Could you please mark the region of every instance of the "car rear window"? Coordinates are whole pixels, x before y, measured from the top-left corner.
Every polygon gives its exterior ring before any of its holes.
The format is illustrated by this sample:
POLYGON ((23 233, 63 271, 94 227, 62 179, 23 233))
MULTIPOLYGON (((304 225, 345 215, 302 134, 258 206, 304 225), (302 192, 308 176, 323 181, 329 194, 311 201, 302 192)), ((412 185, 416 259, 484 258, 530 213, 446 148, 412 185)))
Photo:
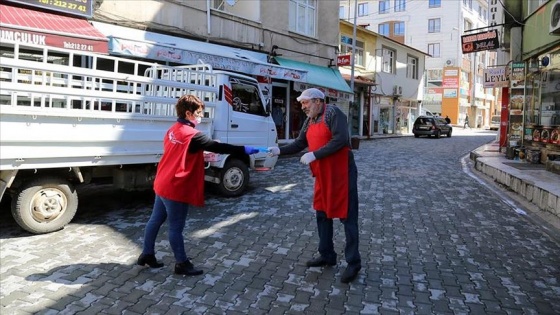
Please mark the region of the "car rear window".
POLYGON ((432 118, 418 118, 418 123, 421 124, 432 124, 432 118))

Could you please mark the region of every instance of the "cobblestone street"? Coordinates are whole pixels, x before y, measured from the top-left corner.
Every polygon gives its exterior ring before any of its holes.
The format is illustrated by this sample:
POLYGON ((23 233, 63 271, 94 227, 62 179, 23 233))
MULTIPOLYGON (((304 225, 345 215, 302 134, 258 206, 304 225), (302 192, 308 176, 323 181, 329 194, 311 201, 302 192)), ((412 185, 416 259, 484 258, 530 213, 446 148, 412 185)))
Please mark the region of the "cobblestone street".
POLYGON ((560 246, 537 225, 516 212, 485 187, 463 171, 462 158, 472 150, 492 140, 495 133, 458 133, 443 139, 404 137, 361 142, 359 150, 355 151, 359 174, 360 222, 360 245, 363 267, 357 279, 349 284, 340 284, 340 276, 345 267, 343 256, 344 234, 342 224, 335 220, 335 244, 339 259, 337 267, 305 268, 305 262, 316 254, 318 237, 311 203, 313 180, 307 167, 299 163, 299 157, 282 158, 272 172, 252 173, 249 193, 231 200, 208 194, 205 208, 191 208, 186 226, 187 252, 194 264, 204 270, 203 276, 185 277, 172 274, 174 261, 164 225, 156 244, 157 257, 165 263, 165 268, 153 270, 134 264, 141 250, 143 230, 151 211, 153 196, 152 192, 119 192, 106 187, 90 187, 81 197, 77 216, 64 230, 46 235, 30 235, 20 229, 10 215, 8 204, 2 203, 0 230, 0 314, 372 314, 560 314, 560 246))

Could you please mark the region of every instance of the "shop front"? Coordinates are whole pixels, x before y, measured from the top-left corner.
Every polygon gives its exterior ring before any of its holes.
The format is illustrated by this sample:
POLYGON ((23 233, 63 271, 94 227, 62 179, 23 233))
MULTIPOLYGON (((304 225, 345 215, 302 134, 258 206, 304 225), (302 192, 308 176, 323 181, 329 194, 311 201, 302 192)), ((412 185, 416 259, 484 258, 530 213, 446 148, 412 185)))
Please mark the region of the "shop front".
POLYGON ((316 65, 306 63, 281 57, 274 57, 274 60, 281 66, 293 69, 298 69, 307 73, 306 82, 290 80, 281 81, 277 80, 272 82, 273 90, 273 118, 275 111, 274 107, 275 103, 279 107, 276 111, 279 117, 281 111, 283 114, 283 131, 279 135, 279 140, 287 140, 296 138, 298 135, 306 116, 301 109, 301 106, 296 99, 303 90, 313 87, 319 89, 325 93, 327 103, 336 105, 351 119, 351 111, 350 104, 353 99, 352 91, 338 70, 338 69, 316 65), (286 101, 282 103, 281 96, 284 96, 286 101), (274 95, 278 95, 275 101, 274 95))
POLYGON ((104 54, 108 54, 108 39, 90 24, 87 19, 50 13, 31 8, 13 6, 0 3, 0 42, 4 43, 9 42, 37 45, 38 47, 45 46, 67 49, 84 52, 91 52, 104 54))
MULTIPOLYGON (((560 160, 560 69, 560 49, 556 49, 542 54, 525 62, 524 67, 525 71, 523 101, 522 106, 523 124, 521 129, 518 133, 520 134, 522 145, 528 152, 539 152, 538 156, 531 162, 538 162, 545 163, 549 160, 560 160)), ((510 100, 511 107, 517 106, 513 96, 510 100)), ((513 133, 515 125, 509 128, 513 133)), ((526 155, 530 157, 535 155, 526 155)))

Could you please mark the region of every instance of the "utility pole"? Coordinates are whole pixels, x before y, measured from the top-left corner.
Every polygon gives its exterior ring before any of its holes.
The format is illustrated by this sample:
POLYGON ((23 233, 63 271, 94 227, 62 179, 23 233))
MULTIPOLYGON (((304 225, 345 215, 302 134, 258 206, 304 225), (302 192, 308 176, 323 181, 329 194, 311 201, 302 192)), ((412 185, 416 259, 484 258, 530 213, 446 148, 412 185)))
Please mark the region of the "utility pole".
MULTIPOLYGON (((357 34, 356 36, 357 30, 357 20, 358 4, 358 0, 355 0, 354 3, 353 32, 352 44, 351 65, 351 69, 350 88, 353 94, 354 92, 354 84, 355 62, 356 40, 357 34)), ((352 136, 352 118, 356 105, 355 95, 354 93, 352 100, 349 104, 349 118, 348 116, 349 121, 348 125, 349 131, 349 136, 352 136)))

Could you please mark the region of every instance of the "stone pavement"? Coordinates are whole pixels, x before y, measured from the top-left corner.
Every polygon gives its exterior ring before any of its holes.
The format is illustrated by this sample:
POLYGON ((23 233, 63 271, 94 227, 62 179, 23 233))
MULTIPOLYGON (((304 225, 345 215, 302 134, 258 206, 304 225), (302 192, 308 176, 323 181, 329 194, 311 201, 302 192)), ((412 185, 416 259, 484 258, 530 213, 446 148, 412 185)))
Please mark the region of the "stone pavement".
POLYGON ((304 262, 316 254, 317 239, 314 215, 311 205, 313 181, 307 168, 298 162, 298 156, 281 159, 273 172, 253 173, 248 193, 238 198, 224 198, 208 195, 205 208, 191 208, 185 231, 188 255, 206 272, 198 277, 177 276, 172 273, 173 257, 169 247, 165 224, 156 245, 157 256, 167 266, 154 270, 134 265, 141 248, 143 229, 150 213, 154 195, 149 192, 119 192, 107 187, 90 187, 81 195, 80 208, 74 221, 62 231, 44 235, 29 235, 19 229, 7 211, 0 211, 0 314, 543 314, 560 314, 560 244, 540 227, 463 169, 470 152, 491 141, 495 135, 486 132, 457 131, 452 138, 433 139, 404 137, 361 142, 360 149, 355 152, 359 173, 361 251, 363 267, 358 278, 349 285, 338 281, 346 264, 343 258, 344 235, 341 223, 335 220, 335 247, 339 257, 338 266, 323 268, 306 268, 304 262))

